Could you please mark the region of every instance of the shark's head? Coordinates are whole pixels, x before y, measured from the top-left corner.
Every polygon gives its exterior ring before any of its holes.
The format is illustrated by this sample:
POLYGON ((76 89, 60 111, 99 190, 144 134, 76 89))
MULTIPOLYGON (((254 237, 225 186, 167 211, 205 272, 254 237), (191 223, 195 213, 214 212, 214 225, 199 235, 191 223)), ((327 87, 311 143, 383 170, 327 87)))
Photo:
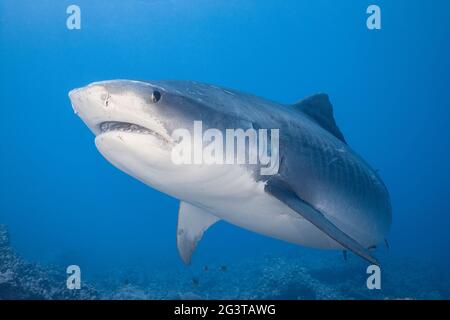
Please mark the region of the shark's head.
POLYGON ((174 91, 172 92, 160 85, 146 82, 126 80, 113 80, 93 83, 81 88, 70 91, 69 96, 74 110, 94 134, 96 147, 105 158, 121 170, 163 191, 167 191, 162 181, 169 183, 170 177, 179 178, 181 168, 171 162, 171 150, 176 142, 171 135, 176 128, 187 128, 192 127, 193 120, 198 119, 201 107, 186 97, 174 91))

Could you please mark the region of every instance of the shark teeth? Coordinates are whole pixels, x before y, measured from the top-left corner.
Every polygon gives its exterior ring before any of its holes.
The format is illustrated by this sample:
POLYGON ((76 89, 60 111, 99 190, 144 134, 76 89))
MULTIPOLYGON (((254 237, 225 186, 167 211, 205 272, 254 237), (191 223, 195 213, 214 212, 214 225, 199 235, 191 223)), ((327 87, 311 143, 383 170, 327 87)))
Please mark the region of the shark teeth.
POLYGON ((154 131, 136 124, 121 122, 111 121, 113 122, 104 122, 100 124, 100 130, 103 135, 103 133, 112 132, 118 132, 116 131, 123 132, 132 133, 145 134, 149 134, 157 137, 161 139, 166 140, 163 136, 154 131))

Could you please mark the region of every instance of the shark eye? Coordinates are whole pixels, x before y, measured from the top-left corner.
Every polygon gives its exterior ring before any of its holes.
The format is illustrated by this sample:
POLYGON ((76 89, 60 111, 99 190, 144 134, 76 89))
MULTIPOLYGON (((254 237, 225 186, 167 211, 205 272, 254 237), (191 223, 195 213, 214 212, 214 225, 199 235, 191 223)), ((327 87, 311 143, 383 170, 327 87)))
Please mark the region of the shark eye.
POLYGON ((154 90, 151 96, 151 101, 154 103, 158 102, 161 98, 161 93, 159 91, 155 90, 154 90))

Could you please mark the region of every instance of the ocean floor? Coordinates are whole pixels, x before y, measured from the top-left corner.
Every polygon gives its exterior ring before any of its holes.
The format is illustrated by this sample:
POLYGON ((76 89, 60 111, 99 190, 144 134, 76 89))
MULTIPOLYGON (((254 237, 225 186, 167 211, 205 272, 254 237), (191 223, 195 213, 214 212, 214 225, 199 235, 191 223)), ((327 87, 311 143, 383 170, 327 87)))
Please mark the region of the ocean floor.
POLYGON ((167 268, 152 272, 141 270, 122 270, 109 273, 109 279, 103 279, 104 283, 100 287, 104 290, 101 297, 117 299, 288 299, 292 300, 303 299, 450 299, 450 276, 443 276, 443 271, 424 263, 400 261, 384 262, 382 272, 382 290, 368 290, 366 284, 367 277, 366 270, 367 264, 356 258, 352 261, 335 261, 331 265, 329 259, 321 259, 320 254, 295 258, 289 257, 267 257, 259 260, 249 259, 224 266, 208 264, 206 272, 204 268, 195 268, 189 272, 167 268))
POLYGON ((362 260, 351 257, 348 261, 324 259, 320 252, 296 257, 286 256, 281 257, 269 256, 258 258, 253 257, 224 265, 209 265, 185 267, 142 268, 113 269, 82 282, 82 290, 67 290, 65 267, 51 266, 44 266, 24 261, 11 247, 6 227, 0 225, 0 299, 450 299, 450 275, 439 267, 428 263, 397 258, 389 256, 383 260, 381 290, 370 290, 365 286, 368 275, 364 272, 367 266, 362 260))
POLYGON ((11 248, 9 236, 6 226, 0 224, 0 300, 13 299, 40 299, 97 299, 101 297, 91 285, 85 285, 82 290, 67 290, 66 283, 67 276, 64 269, 53 266, 43 266, 33 263, 26 262, 11 248))

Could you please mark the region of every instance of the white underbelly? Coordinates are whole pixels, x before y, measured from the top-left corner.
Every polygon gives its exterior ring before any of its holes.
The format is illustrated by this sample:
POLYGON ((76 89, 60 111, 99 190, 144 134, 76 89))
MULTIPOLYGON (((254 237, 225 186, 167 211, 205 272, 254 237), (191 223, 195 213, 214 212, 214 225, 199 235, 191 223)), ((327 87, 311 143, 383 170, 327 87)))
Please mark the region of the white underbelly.
POLYGON ((180 199, 201 207, 223 220, 240 227, 268 236, 296 244, 318 248, 342 248, 338 244, 313 225, 280 201, 264 192, 264 182, 256 182, 249 172, 244 167, 230 166, 207 170, 199 168, 190 174, 187 179, 178 175, 178 185, 165 191, 180 199), (196 181, 191 180, 194 176, 196 181))
POLYGON ((221 219, 235 225, 261 234, 301 245, 322 248, 341 248, 338 244, 313 225, 275 198, 265 193, 263 182, 256 182, 251 174, 244 166, 230 165, 176 165, 171 162, 166 150, 152 147, 155 142, 147 136, 135 134, 121 134, 116 138, 117 134, 111 133, 102 135, 96 139, 96 144, 102 154, 113 164, 120 169, 150 186, 183 201, 199 206, 221 219), (134 153, 129 154, 132 145, 134 153))
POLYGON ((204 205, 215 215, 228 222, 243 228, 268 236, 293 243, 301 245, 319 248, 340 248, 340 246, 316 227, 278 200, 264 192, 264 185, 260 181, 253 191, 244 195, 245 199, 233 196, 222 195, 222 199, 218 200, 212 200, 207 199, 203 201, 204 205))

